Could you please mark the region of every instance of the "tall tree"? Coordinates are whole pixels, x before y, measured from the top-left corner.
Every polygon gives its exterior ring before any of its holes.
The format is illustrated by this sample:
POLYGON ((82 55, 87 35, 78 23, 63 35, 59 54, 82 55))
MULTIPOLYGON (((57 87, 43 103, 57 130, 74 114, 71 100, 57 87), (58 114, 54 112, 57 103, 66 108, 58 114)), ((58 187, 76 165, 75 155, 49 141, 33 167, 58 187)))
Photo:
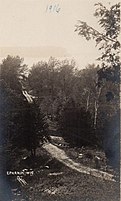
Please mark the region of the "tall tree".
POLYGON ((98 90, 97 85, 97 72, 99 69, 99 67, 94 65, 88 65, 88 67, 87 68, 82 70, 79 72, 80 80, 80 91, 83 103, 82 101, 83 108, 84 106, 86 110, 86 111, 90 111, 92 113, 93 119, 93 121, 94 129, 97 123, 97 117, 99 104, 99 100, 101 93, 102 92, 98 90), (87 81, 88 79, 88 83, 87 81))
POLYGON ((6 59, 4 59, 0 67, 0 79, 3 80, 7 87, 14 91, 16 91, 16 93, 21 93, 22 89, 21 81, 25 78, 25 72, 27 68, 28 67, 24 64, 22 64, 24 60, 18 56, 14 57, 8 55, 6 59))
POLYGON ((32 94, 36 96, 41 106, 43 113, 44 111, 47 115, 51 115, 53 118, 56 114, 62 107, 68 99, 70 96, 73 84, 74 72, 74 65, 73 63, 68 61, 69 60, 59 61, 51 57, 48 62, 40 62, 33 66, 30 72, 28 79, 30 87, 32 94))
MULTIPOLYGON (((117 105, 117 109, 116 113, 118 119, 119 119, 119 92, 120 72, 120 56, 119 58, 120 46, 119 38, 120 30, 120 3, 116 3, 116 4, 109 7, 109 8, 105 7, 102 3, 97 3, 96 5, 95 3, 96 9, 94 15, 98 20, 98 24, 100 25, 102 31, 99 31, 94 28, 83 21, 79 21, 79 25, 76 25, 76 30, 78 34, 85 38, 87 40, 91 40, 91 39, 95 40, 96 44, 96 45, 101 53, 101 57, 100 55, 99 59, 101 62, 101 68, 98 72, 98 79, 97 86, 99 91, 99 93, 103 85, 108 84, 104 81, 112 82, 117 85, 118 91, 118 95, 116 89, 114 93, 113 88, 109 88, 112 90, 108 91, 107 91, 106 95, 107 105, 109 105, 111 101, 113 101, 116 93, 118 98, 115 99, 115 104, 117 105)), ((110 131, 110 138, 108 135, 108 140, 113 141, 113 137, 110 131)), ((119 138, 119 132, 116 132, 117 137, 115 139, 119 138)), ((114 124, 113 129, 117 126, 114 120, 114 124)), ((116 114, 113 112, 112 116, 116 114)), ((116 145, 116 141, 114 141, 115 146, 116 145)), ((111 143, 110 143, 110 147, 113 144, 111 143)), ((120 126, 118 121, 118 127, 120 126)), ((110 148, 108 147, 109 150, 111 150, 111 147, 110 148)), ((115 130, 112 131, 115 133, 115 130)), ((119 157, 115 157, 118 158, 119 160, 119 157)), ((106 139, 107 141, 107 136, 106 139)))
MULTIPOLYGON (((81 21, 80 20, 78 25, 76 25, 76 29, 77 33, 88 40, 94 39, 96 43, 96 45, 101 53, 101 56, 98 58, 101 62, 101 67, 98 71, 98 78, 97 83, 98 95, 100 94, 102 86, 104 86, 106 82, 104 81, 111 81, 118 84, 117 85, 117 86, 119 90, 119 85, 120 75, 119 77, 120 71, 120 59, 119 55, 120 45, 119 39, 120 27, 120 3, 118 3, 114 5, 109 8, 107 8, 101 3, 97 3, 96 5, 95 3, 96 9, 94 15, 94 16, 98 18, 98 22, 101 27, 104 30, 101 32, 88 25, 86 22, 81 21)), ((111 90, 110 92, 110 97, 112 96, 113 99, 114 95, 111 90)), ((107 96, 109 95, 109 91, 106 95, 107 96)), ((119 98, 117 104, 119 105, 119 98)), ((97 109, 97 102, 95 105, 97 109)), ((96 117, 95 120, 96 122, 96 117)))
POLYGON ((1 65, 1 69, 0 80, 1 84, 0 91, 1 98, 0 105, 1 130, 1 144, 6 146, 10 145, 11 149, 15 151, 16 149, 25 148, 31 151, 31 153, 35 153, 35 151, 40 141, 44 141, 43 140, 47 135, 44 117, 36 103, 33 101, 30 102, 25 95, 27 93, 25 90, 25 86, 23 86, 23 84, 25 76, 26 65, 22 65, 23 60, 19 57, 13 57, 9 56, 5 59, 4 59, 1 65))
POLYGON ((94 5, 97 7, 95 11, 94 16, 98 18, 98 23, 103 31, 101 32, 90 26, 85 22, 80 20, 78 25, 76 25, 76 29, 77 33, 88 40, 94 39, 96 43, 96 44, 101 52, 101 57, 98 59, 102 61, 102 65, 101 63, 102 68, 99 72, 99 81, 101 81, 104 77, 104 79, 113 81, 114 82, 119 82, 120 59, 119 55, 120 47, 119 37, 120 31, 120 3, 118 3, 114 5, 109 8, 106 8, 102 3, 98 3, 94 5))
POLYGON ((68 100, 70 101, 66 103, 65 107, 64 107, 60 116, 59 122, 60 128, 61 133, 62 131, 62 135, 66 141, 70 143, 70 145, 75 146, 81 147, 82 146, 89 146, 93 147, 96 145, 98 145, 98 141, 93 129, 92 122, 92 116, 90 112, 85 110, 85 108, 78 108, 73 101, 74 100, 68 100))

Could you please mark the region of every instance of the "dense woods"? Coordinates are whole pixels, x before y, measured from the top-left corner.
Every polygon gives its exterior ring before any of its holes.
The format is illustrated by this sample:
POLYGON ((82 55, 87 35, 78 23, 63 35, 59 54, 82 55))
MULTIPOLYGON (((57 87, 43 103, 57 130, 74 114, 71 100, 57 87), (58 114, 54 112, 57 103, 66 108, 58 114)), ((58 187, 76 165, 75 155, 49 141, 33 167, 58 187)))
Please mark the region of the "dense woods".
MULTIPOLYGON (((118 200, 120 195, 119 191, 120 169, 120 95, 120 43, 119 39, 120 33, 120 3, 115 4, 107 3, 107 7, 100 3, 96 3, 94 16, 97 20, 97 29, 86 22, 78 18, 72 28, 72 35, 69 33, 73 19, 66 34, 64 28, 72 18, 68 15, 71 10, 74 18, 73 7, 62 3, 62 6, 53 2, 48 3, 46 11, 40 13, 39 1, 35 3, 21 2, 14 2, 11 6, 5 0, 5 17, 10 17, 7 27, 7 19, 3 20, 2 33, 6 33, 3 28, 13 29, 13 33, 16 32, 17 39, 24 48, 18 47, 23 53, 26 60, 26 54, 32 58, 32 55, 49 55, 49 57, 39 57, 38 62, 28 66, 20 55, 14 55, 11 53, 2 60, 0 64, 0 201, 30 200, 67 201, 78 200, 85 201, 90 200, 94 201, 118 200), (80 36, 85 40, 94 42, 99 54, 99 58, 86 66, 82 65, 83 61, 77 65, 76 60, 76 56, 81 61, 85 54, 78 52, 80 46, 84 47, 81 43, 80 36), (63 48, 62 40, 58 40, 61 47, 56 47, 57 41, 61 36, 61 29, 63 41, 69 46, 63 48), (72 9, 66 13, 67 21, 62 22, 61 14, 68 9, 72 9), (24 47, 29 42, 34 45, 38 40, 37 47, 24 47), (54 9, 59 6, 62 12, 54 13, 54 9), (69 59, 72 51, 75 55, 75 60, 69 59), (18 14, 16 23, 14 23, 15 12, 18 14), (74 49, 69 45, 70 39, 73 43, 74 49), (51 41, 52 47, 47 46, 47 42, 51 41), (24 7, 26 12, 19 13, 24 7), (33 11, 32 5, 38 10, 33 11), (79 40, 73 40, 75 35, 79 40), (11 7, 9 13, 7 7, 11 7), (49 25, 47 19, 51 19, 49 25), (59 20, 59 26, 55 28, 59 20), (23 33, 23 41, 20 41, 23 33), (68 59, 64 56, 68 54, 68 59), (45 42, 46 46, 42 46, 45 42), (24 31, 23 26, 26 26, 24 31), (51 35, 54 34, 55 38, 51 35)), ((75 8, 75 14, 79 17, 80 4, 84 8, 82 15, 85 13, 85 5, 88 13, 88 3, 83 1, 75 8)), ((10 34, 10 44, 18 44, 14 42, 14 35, 10 34)), ((9 49, 14 52, 15 48, 10 47, 9 49)), ((9 40, 4 36, 6 44, 9 40)), ((3 47, 3 55, 6 48, 3 47)), ((90 52, 90 46, 86 53, 90 52)))
POLYGON ((35 155, 36 149, 40 144, 49 139, 48 124, 48 120, 57 124, 57 135, 60 134, 64 137, 66 141, 70 143, 70 146, 87 146, 98 147, 103 149, 106 148, 104 144, 105 140, 110 140, 112 139, 115 144, 115 137, 113 137, 119 133, 117 129, 115 133, 115 124, 109 137, 108 131, 104 132, 108 124, 110 130, 111 119, 118 113, 119 107, 119 95, 118 84, 110 81, 105 81, 99 89, 97 86, 98 78, 98 74, 100 67, 93 64, 88 66, 82 70, 78 70, 75 66, 75 62, 66 60, 60 61, 54 58, 50 58, 48 62, 40 62, 36 64, 26 73, 27 66, 22 64, 22 59, 18 57, 14 57, 8 56, 1 65, 1 100, 0 104, 1 122, 1 144, 14 151, 26 148, 27 150, 31 152, 31 155, 35 155), (29 95, 30 101, 27 98, 26 93, 29 95))
POLYGON ((35 156, 37 147, 45 141, 50 140, 48 120, 57 125, 57 134, 61 134, 67 142, 69 142, 70 146, 86 146, 97 147, 104 150, 108 158, 115 160, 115 164, 118 164, 119 154, 118 156, 119 149, 119 74, 120 63, 119 56, 119 50, 120 44, 118 39, 119 33, 120 5, 117 4, 108 9, 101 4, 96 4, 97 8, 95 14, 101 27, 104 29, 104 33, 100 33, 84 22, 80 21, 76 28, 77 33, 87 39, 87 40, 94 39, 101 53, 100 59, 100 65, 91 64, 77 68, 74 60, 59 60, 52 57, 47 61, 41 61, 35 64, 31 68, 24 64, 23 63, 23 59, 18 56, 15 57, 9 56, 3 60, 0 66, 0 95, 1 99, 0 104, 0 141, 2 149, 9 155, 18 155, 20 150, 25 149, 31 153, 31 156, 35 156), (117 121, 113 119, 118 119, 117 121))

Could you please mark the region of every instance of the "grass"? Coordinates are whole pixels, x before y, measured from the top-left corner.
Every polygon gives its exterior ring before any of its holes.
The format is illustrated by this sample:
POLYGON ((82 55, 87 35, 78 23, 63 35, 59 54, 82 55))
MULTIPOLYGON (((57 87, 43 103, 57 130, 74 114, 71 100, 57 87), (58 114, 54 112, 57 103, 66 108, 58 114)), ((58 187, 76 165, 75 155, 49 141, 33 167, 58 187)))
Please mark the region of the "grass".
MULTIPOLYGON (((90 175, 82 174, 70 169, 59 162, 55 159, 52 159, 48 153, 43 149, 38 149, 37 151, 37 155, 36 164, 34 167, 34 172, 35 172, 33 176, 28 176, 24 177, 28 184, 28 185, 23 187, 21 186, 20 185, 16 192, 14 192, 13 201, 119 201, 119 184, 120 183, 116 182, 105 181, 99 178, 96 178, 90 175), (56 172, 56 173, 60 172, 63 174, 59 175, 51 175, 49 174, 54 172, 56 172)), ((72 153, 72 150, 69 151, 72 153)))
POLYGON ((39 175, 35 175, 28 181, 29 185, 29 186, 22 189, 21 188, 22 192, 21 197, 22 197, 26 200, 39 201, 56 201, 67 201, 88 201, 86 200, 95 201, 118 201, 119 199, 119 194, 118 185, 117 183, 107 182, 88 175, 78 173, 73 171, 66 168, 65 168, 64 172, 62 175, 54 176, 48 176, 49 172, 53 172, 50 170, 43 171, 38 174, 39 175))

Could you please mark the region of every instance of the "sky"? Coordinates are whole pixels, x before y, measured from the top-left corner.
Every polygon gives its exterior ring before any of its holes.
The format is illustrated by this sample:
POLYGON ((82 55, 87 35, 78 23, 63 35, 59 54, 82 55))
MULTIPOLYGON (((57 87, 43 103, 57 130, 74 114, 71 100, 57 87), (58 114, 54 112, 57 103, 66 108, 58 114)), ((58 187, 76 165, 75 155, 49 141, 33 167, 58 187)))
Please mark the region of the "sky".
MULTIPOLYGON (((74 32, 78 19, 86 22, 90 25, 97 29, 99 29, 97 22, 97 20, 93 15, 95 9, 94 4, 99 1, 93 0, 4 0, 0 0, 0 61, 8 55, 8 54, 14 56, 19 55, 20 57, 24 57, 24 61, 30 66, 38 61, 43 60, 48 60, 50 56, 55 57, 59 59, 75 59, 76 63, 79 68, 84 68, 89 63, 95 63, 95 61, 98 57, 100 53, 96 47, 94 41, 87 41, 75 32, 74 32), (47 8, 52 5, 53 12, 47 8), (55 11, 59 8, 59 12, 55 11)), ((101 0, 102 3, 107 4, 108 0, 101 0)), ((118 2, 115 0, 110 0, 111 4, 118 2)))

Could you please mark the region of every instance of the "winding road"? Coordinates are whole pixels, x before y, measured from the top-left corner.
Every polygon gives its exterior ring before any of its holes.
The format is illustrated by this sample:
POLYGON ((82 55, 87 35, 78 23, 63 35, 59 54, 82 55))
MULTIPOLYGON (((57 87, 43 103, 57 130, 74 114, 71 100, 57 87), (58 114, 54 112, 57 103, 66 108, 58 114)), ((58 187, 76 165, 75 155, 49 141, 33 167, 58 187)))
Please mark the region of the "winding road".
POLYGON ((110 181, 114 181, 115 183, 115 180, 113 178, 114 175, 110 174, 106 172, 100 171, 99 170, 84 166, 79 163, 75 162, 66 155, 65 151, 64 151, 56 146, 50 143, 47 143, 43 145, 43 148, 49 153, 50 153, 53 158, 55 158, 62 163, 68 167, 72 169, 81 173, 87 174, 90 175, 106 180, 110 181))
MULTIPOLYGON (((75 162, 67 156, 65 152, 61 149, 54 145, 50 143, 47 143, 43 145, 43 148, 50 153, 53 158, 55 158, 62 163, 68 167, 72 169, 81 173, 87 174, 90 175, 106 180, 111 181, 116 181, 113 179, 113 175, 102 171, 99 171, 99 170, 84 166, 79 163, 75 162)), ((23 90, 23 94, 27 100, 30 104, 33 103, 33 99, 31 95, 28 94, 26 90, 23 90)))

